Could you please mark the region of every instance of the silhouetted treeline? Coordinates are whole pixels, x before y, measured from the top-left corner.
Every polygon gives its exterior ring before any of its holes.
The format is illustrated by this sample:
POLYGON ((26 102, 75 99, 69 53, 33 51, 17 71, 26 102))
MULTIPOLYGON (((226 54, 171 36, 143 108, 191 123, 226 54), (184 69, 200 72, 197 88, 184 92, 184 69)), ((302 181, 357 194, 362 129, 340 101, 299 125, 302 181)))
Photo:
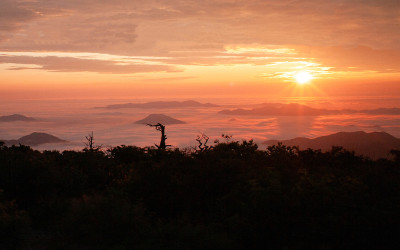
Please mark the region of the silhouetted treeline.
POLYGON ((295 148, 280 145, 261 150, 251 141, 219 143, 203 150, 163 150, 130 146, 119 146, 104 152, 100 150, 68 151, 36 151, 26 146, 0 146, 0 249, 341 249, 394 249, 400 245, 400 159, 398 151, 393 151, 396 159, 372 161, 337 147, 326 153, 313 150, 300 151, 295 148))

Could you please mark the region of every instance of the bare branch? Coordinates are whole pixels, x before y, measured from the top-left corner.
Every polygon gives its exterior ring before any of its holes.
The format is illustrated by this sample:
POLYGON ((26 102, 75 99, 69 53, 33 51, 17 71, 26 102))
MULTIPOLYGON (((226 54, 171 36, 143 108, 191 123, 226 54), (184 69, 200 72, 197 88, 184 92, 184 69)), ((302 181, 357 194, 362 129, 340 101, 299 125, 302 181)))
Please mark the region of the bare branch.
POLYGON ((209 137, 203 133, 200 134, 202 135, 198 135, 196 140, 199 144, 200 145, 198 147, 200 151, 208 150, 208 149, 212 148, 212 146, 208 146, 207 144, 209 140, 209 137))

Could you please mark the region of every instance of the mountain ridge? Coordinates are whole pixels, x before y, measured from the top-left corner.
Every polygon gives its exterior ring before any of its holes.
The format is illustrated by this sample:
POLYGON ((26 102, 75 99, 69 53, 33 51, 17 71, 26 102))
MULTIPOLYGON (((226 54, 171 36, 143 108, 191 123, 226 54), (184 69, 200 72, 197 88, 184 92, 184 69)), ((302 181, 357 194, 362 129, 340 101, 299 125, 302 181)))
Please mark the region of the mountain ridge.
POLYGON ((22 121, 36 121, 36 119, 32 117, 28 117, 24 115, 18 114, 14 114, 10 115, 0 116, 0 122, 5 122, 22 121))
POLYGON ((347 150, 354 151, 359 154, 375 159, 382 158, 387 158, 391 149, 400 150, 400 139, 393 136, 385 132, 373 132, 367 133, 363 131, 357 131, 355 132, 340 132, 324 136, 312 138, 299 137, 287 140, 270 140, 263 142, 263 144, 270 145, 275 145, 280 142, 285 145, 290 146, 298 146, 302 151, 308 148, 325 151, 329 151, 334 146, 340 146, 347 150))
POLYGON ((327 109, 313 108, 306 105, 295 103, 284 104, 282 103, 265 103, 257 105, 255 108, 247 109, 240 108, 234 109, 225 109, 218 112, 219 114, 230 115, 245 115, 243 116, 251 115, 262 116, 266 115, 287 116, 311 116, 328 115, 349 114, 353 114, 360 113, 376 115, 382 114, 391 115, 400 115, 400 108, 384 108, 356 110, 350 109, 327 109))
POLYGON ((157 101, 141 103, 130 103, 116 104, 108 105, 104 107, 95 107, 97 108, 114 109, 135 108, 156 108, 161 109, 170 108, 174 108, 201 107, 218 107, 220 106, 212 103, 202 103, 192 100, 187 100, 185 101, 157 101))

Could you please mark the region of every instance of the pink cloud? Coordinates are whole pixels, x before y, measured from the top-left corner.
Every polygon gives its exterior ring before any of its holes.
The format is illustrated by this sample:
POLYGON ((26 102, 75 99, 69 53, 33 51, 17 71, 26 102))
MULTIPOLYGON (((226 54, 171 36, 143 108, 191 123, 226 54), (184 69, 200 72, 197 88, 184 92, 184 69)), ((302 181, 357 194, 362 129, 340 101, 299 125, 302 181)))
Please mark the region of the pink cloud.
POLYGON ((126 74, 148 72, 158 72, 162 71, 167 72, 177 72, 180 70, 174 66, 147 64, 120 64, 110 61, 105 60, 83 59, 67 57, 58 57, 54 56, 42 57, 18 56, 0 56, 0 63, 10 63, 23 65, 9 68, 11 70, 38 69, 55 72, 92 72, 118 74, 126 74), (37 65, 37 67, 27 66, 22 66, 26 64, 29 65, 37 65))
MULTIPOLYGON (((166 56, 163 63, 172 64, 212 66, 217 65, 247 64, 260 65, 268 63, 274 59, 257 60, 258 57, 271 55, 261 54, 257 55, 245 54, 226 56, 224 46, 229 45, 264 45, 293 46, 299 49, 298 57, 311 58, 327 67, 335 67, 342 70, 348 67, 357 67, 363 70, 375 70, 383 72, 399 72, 400 51, 400 21, 399 16, 400 6, 397 0, 365 1, 360 0, 348 1, 328 1, 314 0, 306 1, 278 0, 273 1, 255 0, 221 0, 217 1, 207 0, 202 1, 188 0, 138 0, 134 1, 122 0, 34 0, 1 0, 0 5, 0 51, 46 51, 106 53, 120 55, 166 56)), ((111 70, 105 72, 134 70, 138 66, 115 67, 110 63, 111 70)), ((291 60, 290 55, 278 55, 276 60, 291 60)), ((63 70, 75 68, 67 64, 69 60, 64 60, 65 65, 63 70)), ((49 65, 42 64, 44 69, 57 70, 49 65)))

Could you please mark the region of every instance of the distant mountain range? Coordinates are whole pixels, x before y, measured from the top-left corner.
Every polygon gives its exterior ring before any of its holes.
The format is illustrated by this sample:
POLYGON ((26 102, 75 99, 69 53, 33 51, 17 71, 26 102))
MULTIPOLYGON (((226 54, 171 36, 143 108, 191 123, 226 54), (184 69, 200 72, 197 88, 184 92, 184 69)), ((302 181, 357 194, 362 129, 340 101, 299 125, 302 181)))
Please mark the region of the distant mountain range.
POLYGON ((341 132, 325 136, 323 136, 312 139, 301 137, 288 140, 271 140, 264 142, 264 144, 271 145, 275 145, 281 142, 287 146, 298 146, 302 151, 309 148, 314 149, 320 149, 323 151, 328 151, 332 149, 332 146, 340 146, 346 149, 371 158, 371 159, 386 158, 389 156, 389 152, 393 149, 400 150, 400 139, 384 132, 376 132, 368 133, 360 131, 356 132, 341 132))
POLYGON ((210 103, 201 103, 196 101, 190 100, 186 100, 188 101, 160 101, 141 103, 134 103, 116 104, 110 105, 103 107, 98 107, 96 108, 115 109, 136 108, 153 108, 157 109, 176 108, 186 108, 191 107, 195 108, 196 107, 200 108, 201 107, 205 108, 210 107, 219 107, 218 105, 210 103))
POLYGON ((181 124, 185 124, 186 122, 167 116, 163 114, 151 114, 149 115, 143 119, 139 120, 134 123, 139 124, 155 124, 160 123, 164 125, 181 124))
POLYGON ((11 114, 13 115, 0 116, 0 122, 5 122, 22 121, 36 121, 36 119, 19 114, 11 114))
POLYGON ((244 115, 267 116, 310 116, 328 115, 345 114, 351 114, 360 113, 378 115, 378 114, 393 115, 400 115, 400 108, 382 108, 367 110, 361 110, 345 109, 339 110, 319 109, 310 107, 305 105, 294 103, 287 104, 277 103, 264 103, 255 108, 249 109, 226 109, 218 112, 219 114, 232 115, 244 115))
POLYGON ((39 133, 35 132, 28 135, 27 135, 15 140, 0 140, 4 142, 7 146, 23 144, 21 145, 34 146, 35 146, 47 143, 62 143, 66 142, 66 141, 52 135, 45 133, 39 133))

